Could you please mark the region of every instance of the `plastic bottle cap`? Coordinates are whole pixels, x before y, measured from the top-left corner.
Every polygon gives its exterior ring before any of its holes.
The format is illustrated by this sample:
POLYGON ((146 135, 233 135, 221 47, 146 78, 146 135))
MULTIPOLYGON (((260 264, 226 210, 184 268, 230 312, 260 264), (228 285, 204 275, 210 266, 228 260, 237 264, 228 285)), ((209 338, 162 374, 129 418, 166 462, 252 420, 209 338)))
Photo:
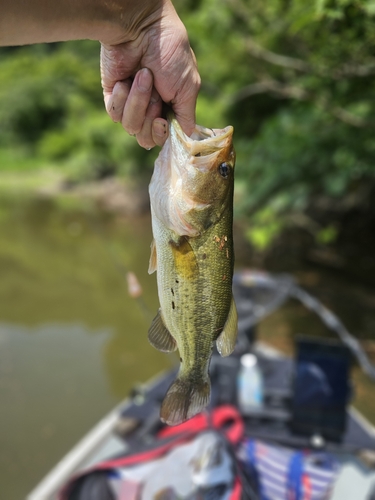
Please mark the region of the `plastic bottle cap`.
POLYGON ((257 361, 256 355, 248 353, 250 354, 246 354, 241 357, 241 364, 245 367, 251 367, 256 365, 257 361))

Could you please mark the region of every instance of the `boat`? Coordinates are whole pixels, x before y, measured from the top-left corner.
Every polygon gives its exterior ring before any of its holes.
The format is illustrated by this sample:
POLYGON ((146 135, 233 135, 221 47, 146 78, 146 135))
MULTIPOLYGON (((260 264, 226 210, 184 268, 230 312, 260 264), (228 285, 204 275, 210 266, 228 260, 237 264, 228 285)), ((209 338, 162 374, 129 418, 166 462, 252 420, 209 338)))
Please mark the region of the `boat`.
MULTIPOLYGON (((239 317, 239 335, 234 353, 229 358, 222 358, 215 352, 212 358, 210 372, 212 387, 211 401, 204 420, 210 423, 210 417, 217 408, 234 408, 242 418, 244 435, 249 441, 265 448, 270 447, 287 456, 295 450, 304 450, 317 456, 333 457, 336 472, 326 500, 369 500, 375 498, 375 428, 350 403, 349 354, 354 357, 368 376, 375 380, 375 370, 359 343, 346 329, 340 320, 314 297, 301 288, 290 275, 272 275, 268 273, 250 270, 243 270, 234 274, 233 289, 239 317), (343 369, 345 387, 340 404, 335 403, 334 412, 330 411, 324 422, 311 412, 302 414, 302 428, 297 425, 299 407, 295 405, 298 389, 298 360, 284 355, 270 346, 256 340, 256 327, 261 321, 291 298, 297 299, 319 316, 329 329, 336 333, 339 343, 301 338, 301 345, 307 347, 308 357, 313 352, 327 356, 339 353, 341 364, 336 371, 343 369), (252 410, 241 410, 238 401, 238 376, 243 356, 248 353, 255 354, 262 376, 263 384, 263 403, 252 410)), ((105 416, 47 475, 28 496, 26 500, 56 500, 62 488, 74 477, 78 477, 86 471, 92 471, 113 457, 128 457, 142 450, 154 447, 163 426, 159 417, 160 403, 177 373, 177 368, 160 374, 145 384, 136 387, 127 399, 105 416)), ((103 500, 99 490, 91 489, 91 494, 73 496, 78 500, 103 500)), ((244 491, 242 498, 266 498, 252 489, 252 493, 244 491)), ((302 391, 312 386, 307 377, 302 384, 302 391)), ((295 495, 296 499, 318 497, 295 495)), ((327 365, 333 366, 329 357, 327 365)))

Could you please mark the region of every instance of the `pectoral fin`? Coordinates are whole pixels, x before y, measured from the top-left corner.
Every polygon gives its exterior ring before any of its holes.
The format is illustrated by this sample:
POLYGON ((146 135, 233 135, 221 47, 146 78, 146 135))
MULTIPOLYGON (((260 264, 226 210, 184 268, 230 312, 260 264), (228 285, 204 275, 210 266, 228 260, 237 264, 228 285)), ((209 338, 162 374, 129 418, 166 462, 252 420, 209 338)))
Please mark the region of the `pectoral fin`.
POLYGON ((237 312, 235 304, 233 296, 228 317, 223 330, 220 335, 216 341, 216 345, 219 352, 222 357, 230 355, 233 351, 236 343, 238 326, 237 325, 237 312))
POLYGON ((153 240, 151 244, 151 253, 149 263, 148 274, 151 274, 156 271, 157 267, 157 257, 155 240, 153 240))
POLYGON ((175 340, 169 331, 164 324, 161 314, 160 309, 152 322, 148 332, 148 337, 149 341, 154 347, 160 351, 165 352, 172 352, 177 349, 177 345, 175 340))

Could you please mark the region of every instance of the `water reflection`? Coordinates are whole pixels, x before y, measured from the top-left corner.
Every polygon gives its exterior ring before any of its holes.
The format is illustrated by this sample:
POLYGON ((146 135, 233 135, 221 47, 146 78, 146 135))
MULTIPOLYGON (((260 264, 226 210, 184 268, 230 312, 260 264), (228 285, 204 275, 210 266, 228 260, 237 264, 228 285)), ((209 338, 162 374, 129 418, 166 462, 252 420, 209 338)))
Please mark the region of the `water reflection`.
POLYGON ((147 335, 151 312, 157 310, 156 283, 147 273, 151 237, 149 218, 138 219, 136 225, 129 221, 107 217, 97 212, 67 207, 61 208, 48 201, 10 204, 2 203, 0 210, 0 368, 0 482, 3 495, 9 500, 22 498, 80 437, 139 381, 144 381, 169 365, 169 360, 148 344, 147 335), (141 304, 129 296, 124 273, 131 269, 138 277, 144 291, 141 304))
POLYGON ((38 472, 42 473, 50 468, 51 460, 57 460, 67 444, 72 444, 74 436, 79 437, 79 430, 84 431, 88 422, 94 422, 102 413, 105 407, 110 407, 115 403, 115 399, 108 390, 108 382, 102 367, 101 352, 111 333, 107 330, 89 331, 80 325, 64 325, 48 324, 35 328, 30 328, 20 325, 2 323, 0 327, 0 398, 1 402, 0 423, 0 482, 5 498, 22 498, 26 492, 35 482, 38 472), (22 477, 22 483, 16 478, 22 477))

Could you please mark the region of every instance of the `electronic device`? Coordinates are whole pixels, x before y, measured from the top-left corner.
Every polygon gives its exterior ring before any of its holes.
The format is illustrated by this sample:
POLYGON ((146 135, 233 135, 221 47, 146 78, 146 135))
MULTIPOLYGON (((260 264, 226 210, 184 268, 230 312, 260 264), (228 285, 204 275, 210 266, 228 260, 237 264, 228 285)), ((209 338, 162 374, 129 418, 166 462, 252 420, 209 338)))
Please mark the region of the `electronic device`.
POLYGON ((350 384, 349 380, 351 357, 349 349, 343 344, 333 340, 305 337, 296 337, 296 348, 297 352, 293 386, 291 427, 294 432, 304 434, 319 435, 328 439, 339 440, 345 431, 346 423, 346 409, 350 394, 350 384))

